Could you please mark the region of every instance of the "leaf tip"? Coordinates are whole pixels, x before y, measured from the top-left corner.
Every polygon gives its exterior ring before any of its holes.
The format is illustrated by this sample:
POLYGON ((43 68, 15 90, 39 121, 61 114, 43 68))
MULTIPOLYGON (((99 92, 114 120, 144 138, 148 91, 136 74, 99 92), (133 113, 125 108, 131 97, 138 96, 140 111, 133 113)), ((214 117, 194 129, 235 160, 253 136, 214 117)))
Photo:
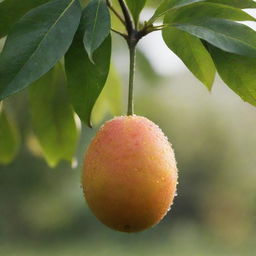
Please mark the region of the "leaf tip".
POLYGON ((206 85, 207 90, 210 94, 212 91, 213 84, 208 84, 209 85, 206 85))
POLYGON ((88 126, 89 128, 93 128, 91 120, 88 121, 88 126))
POLYGON ((93 53, 92 52, 88 53, 88 55, 89 59, 94 66, 95 64, 95 63, 93 59, 93 53))
POLYGON ((57 164, 58 166, 59 160, 48 159, 50 158, 46 156, 45 155, 45 159, 49 167, 52 169, 56 168, 57 164))

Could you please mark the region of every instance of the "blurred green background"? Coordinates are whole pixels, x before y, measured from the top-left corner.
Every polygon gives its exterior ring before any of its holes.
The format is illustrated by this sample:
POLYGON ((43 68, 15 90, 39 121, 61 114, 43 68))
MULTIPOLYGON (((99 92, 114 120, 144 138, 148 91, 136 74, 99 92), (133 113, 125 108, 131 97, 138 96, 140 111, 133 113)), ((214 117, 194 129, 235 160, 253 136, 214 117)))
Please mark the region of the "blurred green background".
MULTIPOLYGON (((9 99, 10 110, 17 120, 21 135, 22 145, 16 160, 8 165, 0 165, 0 256, 34 255, 61 256, 71 255, 82 256, 129 255, 165 256, 169 255, 182 256, 254 256, 256 252, 256 179, 255 165, 256 139, 256 109, 243 101, 217 78, 212 92, 208 92, 173 55, 165 49, 158 32, 141 42, 137 60, 135 112, 147 117, 159 125, 168 137, 174 147, 179 169, 178 195, 171 210, 161 223, 152 229, 136 234, 125 234, 110 230, 96 220, 85 203, 80 185, 80 177, 84 151, 100 124, 92 129, 82 127, 80 140, 77 152, 78 167, 73 168, 67 163, 63 162, 54 169, 50 169, 40 154, 40 149, 33 136, 26 91, 9 99), (163 56, 172 59, 172 62, 160 61, 163 56), (158 54, 160 59, 154 59, 158 54)), ((127 48, 122 39, 114 38, 113 53, 114 63, 122 82, 123 101, 126 102, 128 61, 127 48)), ((105 114, 104 119, 110 119, 111 115, 105 114)), ((125 113, 125 102, 123 108, 125 113)))

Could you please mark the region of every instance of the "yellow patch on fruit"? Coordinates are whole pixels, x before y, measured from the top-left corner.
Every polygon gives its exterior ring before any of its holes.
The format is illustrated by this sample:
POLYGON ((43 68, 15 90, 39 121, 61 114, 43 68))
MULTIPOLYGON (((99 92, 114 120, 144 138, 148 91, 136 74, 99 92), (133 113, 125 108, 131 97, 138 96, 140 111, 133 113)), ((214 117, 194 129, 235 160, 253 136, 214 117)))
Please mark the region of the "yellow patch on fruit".
POLYGON ((117 117, 105 123, 103 127, 98 131, 95 137, 92 141, 85 156, 82 180, 84 194, 89 206, 97 218, 103 223, 109 227, 124 232, 138 232, 153 226, 159 222, 166 214, 172 204, 176 191, 177 178, 178 178, 175 156, 170 143, 158 126, 146 118, 139 116, 125 116, 121 117, 117 117))

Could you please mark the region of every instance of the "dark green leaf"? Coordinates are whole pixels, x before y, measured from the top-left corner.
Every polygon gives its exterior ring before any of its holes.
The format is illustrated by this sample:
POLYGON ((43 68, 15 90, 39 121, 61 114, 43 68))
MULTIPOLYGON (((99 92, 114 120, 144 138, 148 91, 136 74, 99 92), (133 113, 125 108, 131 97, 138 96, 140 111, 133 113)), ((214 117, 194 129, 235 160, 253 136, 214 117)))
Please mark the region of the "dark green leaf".
POLYGON ((139 16, 144 6, 145 6, 146 0, 126 0, 126 2, 130 10, 134 20, 135 24, 137 25, 139 20, 139 16))
POLYGON ((110 114, 114 116, 118 116, 122 114, 122 94, 121 90, 122 86, 120 78, 113 65, 111 65, 109 75, 105 85, 98 99, 97 100, 92 112, 92 120, 93 124, 100 124, 103 120, 106 115, 106 114, 110 114))
POLYGON ((81 21, 82 24, 84 29, 84 39, 83 37, 84 46, 88 54, 91 61, 93 60, 93 54, 95 51, 102 43, 109 34, 111 25, 110 24, 110 16, 108 8, 105 1, 103 0, 91 0, 84 10, 83 15, 81 21))
POLYGON ((201 20, 197 20, 193 21, 192 18, 189 23, 184 23, 180 22, 175 24, 175 27, 179 29, 187 32, 210 43, 219 48, 225 51, 233 53, 250 57, 256 57, 256 32, 245 25, 230 21, 218 19, 201 20))
POLYGON ((19 135, 14 120, 11 119, 3 109, 1 111, 1 105, 0 107, 0 163, 5 164, 7 164, 11 162, 16 155, 17 152, 19 147, 19 135))
POLYGON ((255 106, 256 106, 256 58, 250 58, 229 53, 223 51, 213 46, 209 45, 209 49, 215 63, 218 72, 223 81, 236 93, 245 101, 255 106))
POLYGON ((201 21, 203 22, 208 19, 215 18, 219 18, 229 20, 244 21, 246 20, 255 21, 255 18, 251 16, 242 10, 240 9, 225 5, 210 3, 199 2, 194 4, 189 5, 174 9, 169 11, 164 20, 168 23, 182 22, 183 23, 192 23, 196 21, 201 21))
MULTIPOLYGON (((228 19, 243 20, 247 18, 247 14, 239 9, 223 5, 208 3, 196 3, 196 4, 185 6, 171 11, 165 16, 164 21, 165 23, 203 39, 226 51, 237 53, 237 54, 255 56, 256 40, 256 33, 251 29, 244 25, 223 19, 228 19)), ((252 17, 249 15, 248 19, 252 17)))
POLYGON ((78 133, 75 125, 74 116, 71 105, 69 104, 66 87, 65 75, 60 64, 57 64, 53 69, 46 74, 29 88, 29 98, 31 109, 32 123, 35 134, 37 137, 41 146, 45 157, 49 165, 53 167, 57 165, 60 160, 72 161, 73 156, 75 152, 78 137, 78 133))
MULTIPOLYGON (((177 9, 180 7, 184 7, 188 5, 192 7, 193 9, 194 4, 198 3, 200 4, 207 4, 207 2, 221 4, 243 9, 244 8, 256 8, 256 3, 251 0, 166 0, 161 3, 161 4, 157 9, 154 14, 151 18, 149 22, 153 22, 160 17, 168 12, 172 10, 177 9), (200 2, 205 2, 203 3, 199 3, 200 2)), ((205 11, 201 10, 197 10, 203 15, 205 11)), ((192 9, 188 10, 191 11, 191 10, 192 9)))
POLYGON ((0 3, 0 38, 8 34, 11 28, 25 13, 34 8, 38 6, 47 2, 52 1, 50 0, 6 0, 0 3))
POLYGON ((175 28, 168 28, 163 30, 163 38, 166 44, 184 63, 191 72, 204 84, 205 84, 208 89, 211 89, 214 80, 215 74, 215 67, 210 55, 202 43, 198 38, 191 35, 183 31, 178 30, 175 28))
POLYGON ((83 38, 82 34, 83 30, 82 24, 69 50, 66 55, 65 60, 66 73, 67 75, 69 92, 71 99, 73 105, 75 110, 78 115, 87 125, 91 126, 90 122, 91 118, 91 112, 94 105, 97 99, 103 88, 107 78, 109 70, 111 53, 111 39, 110 35, 108 36, 99 48, 95 51, 94 56, 94 65, 90 60, 84 48, 83 43, 83 38))
POLYGON ((0 56, 0 100, 21 90, 36 80, 52 68, 56 63, 65 53, 68 49, 71 43, 80 20, 81 8, 79 2, 76 0, 55 0, 34 9, 24 16, 14 27, 8 37, 2 53, 0 56))

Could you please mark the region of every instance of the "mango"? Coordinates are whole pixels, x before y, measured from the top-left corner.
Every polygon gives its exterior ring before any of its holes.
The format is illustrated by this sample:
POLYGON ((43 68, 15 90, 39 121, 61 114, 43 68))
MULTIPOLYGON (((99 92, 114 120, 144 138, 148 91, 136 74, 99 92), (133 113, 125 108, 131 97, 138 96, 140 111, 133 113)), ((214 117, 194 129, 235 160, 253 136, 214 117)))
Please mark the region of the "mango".
POLYGON ((172 205, 176 192, 176 188, 178 175, 175 158, 171 145, 159 127, 148 119, 144 117, 134 115, 117 117, 105 123, 99 130, 89 146, 85 156, 82 177, 82 183, 84 195, 89 206, 96 217, 104 224, 113 229, 124 232, 136 232, 144 230, 157 224, 166 214, 172 205))

